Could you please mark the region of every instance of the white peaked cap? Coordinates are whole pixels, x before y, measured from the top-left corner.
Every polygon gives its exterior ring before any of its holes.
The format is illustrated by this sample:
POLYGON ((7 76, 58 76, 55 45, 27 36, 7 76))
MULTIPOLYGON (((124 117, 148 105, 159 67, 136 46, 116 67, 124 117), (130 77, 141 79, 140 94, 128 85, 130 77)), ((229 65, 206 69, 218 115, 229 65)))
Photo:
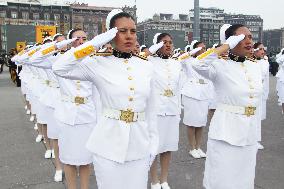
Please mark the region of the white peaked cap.
POLYGON ((187 45, 187 47, 186 45, 184 51, 187 52, 189 47, 189 49, 191 49, 191 45, 187 45))
POLYGON ((118 14, 122 12, 124 12, 120 9, 113 9, 108 15, 106 19, 106 29, 109 30, 110 28, 110 22, 113 17, 118 14))
POLYGON ((157 44, 157 42, 158 36, 162 33, 156 33, 154 36, 153 40, 153 44, 157 44))
POLYGON ((215 48, 219 45, 217 44, 215 44, 211 47, 214 48, 215 48))
POLYGON ((140 51, 142 51, 142 48, 147 48, 147 46, 145 45, 141 45, 140 47, 140 51))
POLYGON ((54 41, 53 40, 51 37, 47 37, 43 39, 43 43, 48 40, 54 41))
POLYGON ((224 44, 226 42, 226 38, 225 33, 227 29, 232 25, 229 24, 224 24, 220 29, 220 40, 221 44, 224 44))
POLYGON ((190 50, 193 50, 193 46, 199 41, 195 40, 191 42, 190 46, 190 50))
POLYGON ((52 38, 53 42, 54 40, 57 36, 64 36, 60 33, 56 33, 52 38))

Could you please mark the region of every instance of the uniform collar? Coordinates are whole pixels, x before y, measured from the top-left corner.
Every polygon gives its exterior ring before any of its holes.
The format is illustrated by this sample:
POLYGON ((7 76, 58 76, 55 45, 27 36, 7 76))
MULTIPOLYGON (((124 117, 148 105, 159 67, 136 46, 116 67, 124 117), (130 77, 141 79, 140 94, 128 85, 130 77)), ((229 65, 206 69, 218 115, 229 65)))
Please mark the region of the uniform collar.
POLYGON ((159 57, 163 59, 169 59, 170 57, 171 56, 160 54, 161 53, 157 53, 158 57, 159 57))
POLYGON ((133 55, 132 53, 121 52, 115 49, 113 51, 113 55, 118 58, 122 58, 127 59, 131 58, 133 55))
POLYGON ((228 58, 236 62, 244 62, 247 58, 248 57, 243 57, 235 55, 230 52, 228 56, 230 57, 228 58))

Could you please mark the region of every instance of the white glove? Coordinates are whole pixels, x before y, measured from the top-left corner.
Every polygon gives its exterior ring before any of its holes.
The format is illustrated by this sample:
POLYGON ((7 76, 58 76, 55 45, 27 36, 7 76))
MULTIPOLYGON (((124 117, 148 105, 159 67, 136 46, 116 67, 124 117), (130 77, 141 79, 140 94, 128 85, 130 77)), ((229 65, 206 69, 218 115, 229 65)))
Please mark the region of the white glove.
POLYGON ((89 41, 94 47, 98 49, 103 45, 104 45, 113 39, 116 35, 118 31, 116 27, 114 28, 113 28, 106 32, 96 36, 90 41, 89 41))
POLYGON ((162 41, 157 44, 152 45, 149 49, 149 51, 152 53, 150 54, 155 54, 164 44, 164 42, 162 41))
POLYGON ((59 49, 60 49, 73 42, 78 38, 72 38, 74 39, 70 39, 59 42, 55 44, 56 48, 59 49))
POLYGON ((276 62, 280 64, 283 64, 284 62, 284 55, 281 55, 277 57, 276 62))
POLYGON ((226 41, 224 44, 228 44, 230 48, 231 49, 235 48, 239 43, 241 41, 245 38, 245 35, 243 34, 236 36, 230 36, 226 41))
POLYGON ((189 52, 190 57, 191 56, 194 55, 202 49, 202 47, 198 47, 194 49, 189 52))

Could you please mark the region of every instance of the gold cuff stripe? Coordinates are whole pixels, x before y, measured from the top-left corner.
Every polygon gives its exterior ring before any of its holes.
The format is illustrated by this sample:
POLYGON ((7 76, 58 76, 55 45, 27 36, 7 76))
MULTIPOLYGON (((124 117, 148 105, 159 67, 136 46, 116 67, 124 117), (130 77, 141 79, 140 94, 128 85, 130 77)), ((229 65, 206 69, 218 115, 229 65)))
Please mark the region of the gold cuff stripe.
POLYGON ((75 58, 78 59, 85 57, 89 55, 93 52, 95 52, 95 50, 94 46, 90 45, 91 46, 88 46, 82 49, 75 51, 74 54, 75 58))
POLYGON ((54 45, 50 47, 45 49, 42 51, 42 55, 45 55, 50 53, 51 52, 55 51, 56 49, 55 45, 54 45))
POLYGON ((215 53, 215 49, 210 49, 208 50, 197 57, 198 60, 201 60, 205 58, 214 53, 215 53))

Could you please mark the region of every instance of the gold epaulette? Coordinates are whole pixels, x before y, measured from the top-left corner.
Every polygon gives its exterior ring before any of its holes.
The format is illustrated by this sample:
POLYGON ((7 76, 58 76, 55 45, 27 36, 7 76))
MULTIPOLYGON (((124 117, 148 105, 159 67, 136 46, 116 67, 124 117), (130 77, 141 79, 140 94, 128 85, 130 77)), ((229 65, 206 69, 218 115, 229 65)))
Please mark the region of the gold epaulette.
POLYGON ((42 51, 42 55, 45 55, 50 53, 56 50, 56 49, 55 45, 50 46, 52 47, 47 48, 42 51))
POLYGON ((89 56, 110 56, 113 54, 110 52, 98 52, 96 53, 95 53, 89 56))
POLYGON ((215 49, 210 49, 200 55, 198 56, 197 57, 198 60, 201 60, 205 58, 214 53, 215 53, 215 49))
POLYGON ((89 55, 94 52, 95 52, 95 49, 93 45, 90 45, 82 49, 75 51, 74 54, 75 58, 78 59, 85 57, 89 55))
POLYGON ((133 54, 133 56, 135 56, 144 60, 148 61, 148 60, 147 56, 139 54, 133 54))
POLYGON ((184 54, 186 55, 183 54, 177 58, 179 59, 177 60, 181 61, 186 59, 190 57, 190 54, 188 53, 184 54))
POLYGON ((39 50, 40 50, 40 48, 36 48, 38 49, 35 49, 29 52, 28 55, 29 56, 31 56, 39 50))

